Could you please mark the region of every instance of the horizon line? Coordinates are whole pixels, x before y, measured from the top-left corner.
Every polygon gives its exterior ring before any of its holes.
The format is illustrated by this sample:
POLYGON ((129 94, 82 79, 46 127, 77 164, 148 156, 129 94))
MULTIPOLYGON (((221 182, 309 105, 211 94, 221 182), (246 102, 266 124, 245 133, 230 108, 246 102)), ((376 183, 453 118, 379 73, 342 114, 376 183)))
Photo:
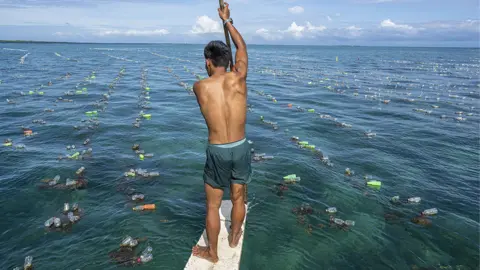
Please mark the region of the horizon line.
MULTIPOLYGON (((126 44, 135 45, 152 45, 156 44, 189 45, 206 45, 203 43, 198 43, 176 42, 86 42, 64 41, 53 41, 31 40, 0 40, 0 43, 42 43, 49 44, 47 43, 58 44, 109 44, 111 45, 115 44, 122 45, 126 44)), ((355 45, 343 44, 333 45, 311 44, 264 44, 252 43, 248 45, 261 46, 301 46, 324 47, 398 47, 421 48, 455 48, 476 49, 480 49, 480 45, 477 47, 453 46, 438 46, 406 45, 355 45)))

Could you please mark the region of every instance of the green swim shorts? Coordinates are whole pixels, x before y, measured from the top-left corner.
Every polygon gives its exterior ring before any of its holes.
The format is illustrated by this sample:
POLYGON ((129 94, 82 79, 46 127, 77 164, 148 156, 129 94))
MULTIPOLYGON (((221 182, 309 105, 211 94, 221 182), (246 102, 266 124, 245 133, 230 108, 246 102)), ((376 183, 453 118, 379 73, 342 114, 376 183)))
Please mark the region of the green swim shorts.
POLYGON ((204 182, 215 188, 222 189, 226 187, 230 187, 231 183, 238 184, 248 184, 251 179, 252 170, 251 165, 251 151, 250 146, 246 139, 235 142, 226 144, 209 144, 206 150, 206 160, 203 178, 204 182))

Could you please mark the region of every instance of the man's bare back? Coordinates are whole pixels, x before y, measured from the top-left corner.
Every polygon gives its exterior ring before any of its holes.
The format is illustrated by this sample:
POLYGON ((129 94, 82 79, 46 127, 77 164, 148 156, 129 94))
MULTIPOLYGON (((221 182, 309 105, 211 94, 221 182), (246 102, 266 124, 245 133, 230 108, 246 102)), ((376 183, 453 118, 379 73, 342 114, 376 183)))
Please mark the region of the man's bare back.
POLYGON ((247 105, 247 90, 245 80, 239 76, 234 72, 222 73, 203 80, 196 83, 194 88, 201 111, 205 119, 209 132, 209 144, 223 144, 238 141, 245 137, 245 129, 247 105))

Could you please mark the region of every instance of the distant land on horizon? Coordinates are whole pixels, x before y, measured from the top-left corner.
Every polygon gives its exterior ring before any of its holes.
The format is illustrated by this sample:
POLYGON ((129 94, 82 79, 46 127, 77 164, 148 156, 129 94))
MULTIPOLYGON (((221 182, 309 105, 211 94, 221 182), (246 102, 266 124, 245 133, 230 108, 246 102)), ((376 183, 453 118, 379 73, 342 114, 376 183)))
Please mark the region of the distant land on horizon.
MULTIPOLYGON (((195 45, 206 45, 202 43, 185 43, 157 42, 153 43, 143 42, 136 43, 128 42, 79 42, 57 41, 46 41, 24 40, 0 40, 0 43, 19 43, 36 44, 34 43, 43 44, 128 44, 132 45, 137 44, 172 44, 195 45)), ((415 46, 383 45, 320 45, 322 44, 314 45, 304 45, 300 44, 296 45, 286 44, 258 44, 252 43, 249 45, 262 46, 292 46, 321 47, 395 47, 400 48, 404 47, 413 48, 457 48, 476 49, 480 49, 480 43, 478 47, 463 47, 459 46, 455 47, 449 46, 415 46)))

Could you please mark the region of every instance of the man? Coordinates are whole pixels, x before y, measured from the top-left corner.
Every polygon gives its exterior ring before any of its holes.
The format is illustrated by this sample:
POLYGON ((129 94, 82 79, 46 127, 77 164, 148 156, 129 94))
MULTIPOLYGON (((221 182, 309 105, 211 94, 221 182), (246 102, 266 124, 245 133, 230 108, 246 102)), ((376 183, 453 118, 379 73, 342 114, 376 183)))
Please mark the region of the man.
POLYGON ((194 256, 201 257, 214 263, 218 262, 217 248, 220 225, 219 211, 225 187, 230 187, 230 193, 233 206, 231 216, 231 231, 229 235, 229 244, 233 249, 237 246, 242 234, 241 227, 245 217, 245 206, 244 201, 245 185, 250 181, 251 171, 251 160, 250 147, 245 137, 245 129, 247 106, 247 92, 246 81, 248 65, 248 59, 245 41, 233 25, 230 16, 229 4, 225 3, 225 7, 218 10, 220 16, 229 32, 236 47, 236 61, 233 65, 229 48, 222 41, 212 41, 206 46, 204 51, 206 68, 209 78, 196 82, 193 89, 209 130, 209 144, 206 151, 206 162, 203 176, 206 195, 207 212, 206 223, 206 228, 209 246, 205 247, 195 246, 192 250, 194 256), (226 72, 229 64, 233 72, 226 72))

